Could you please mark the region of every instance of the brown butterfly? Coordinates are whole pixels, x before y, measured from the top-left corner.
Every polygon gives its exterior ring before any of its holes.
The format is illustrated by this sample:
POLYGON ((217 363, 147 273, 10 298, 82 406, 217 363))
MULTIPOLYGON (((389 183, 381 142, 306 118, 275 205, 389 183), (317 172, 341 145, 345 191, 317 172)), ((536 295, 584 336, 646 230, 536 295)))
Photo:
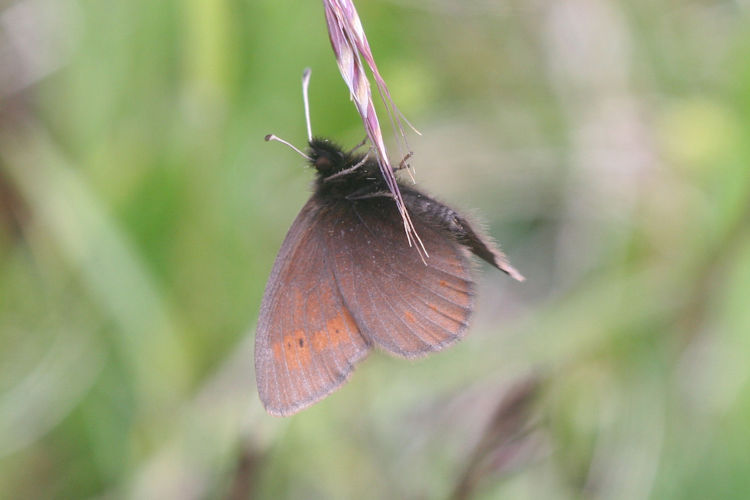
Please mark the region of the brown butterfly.
POLYGON ((400 358, 417 358, 451 345, 464 336, 475 300, 469 253, 473 253, 521 282, 525 278, 510 265, 505 255, 454 210, 405 184, 398 183, 407 209, 428 256, 423 256, 407 241, 402 220, 375 159, 352 151, 347 152, 325 139, 311 138, 306 157, 316 172, 315 191, 293 223, 281 247, 268 281, 261 306, 255 344, 256 380, 261 401, 270 415, 289 416, 328 396, 347 380, 357 362, 363 359, 374 346, 400 358))

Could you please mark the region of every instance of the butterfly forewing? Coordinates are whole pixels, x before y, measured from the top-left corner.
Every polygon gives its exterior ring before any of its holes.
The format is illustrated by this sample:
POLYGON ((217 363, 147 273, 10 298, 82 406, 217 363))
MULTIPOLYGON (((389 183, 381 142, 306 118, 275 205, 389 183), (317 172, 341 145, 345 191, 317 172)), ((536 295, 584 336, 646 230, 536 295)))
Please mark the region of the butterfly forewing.
POLYGON ((423 261, 416 249, 408 244, 400 217, 391 199, 375 198, 354 203, 340 202, 329 210, 330 228, 328 243, 334 272, 341 295, 363 336, 385 351, 401 357, 414 358, 441 349, 459 339, 465 333, 473 303, 473 283, 470 275, 471 267, 466 250, 457 243, 443 230, 414 221, 417 231, 430 255, 423 261))
POLYGON ((352 315, 343 301, 334 276, 332 256, 327 254, 326 239, 330 229, 330 222, 320 207, 311 199, 298 216, 289 231, 274 265, 262 303, 256 338, 256 376, 261 400, 270 414, 288 415, 308 406, 328 395, 345 382, 355 363, 367 354, 370 346, 360 333, 352 315))

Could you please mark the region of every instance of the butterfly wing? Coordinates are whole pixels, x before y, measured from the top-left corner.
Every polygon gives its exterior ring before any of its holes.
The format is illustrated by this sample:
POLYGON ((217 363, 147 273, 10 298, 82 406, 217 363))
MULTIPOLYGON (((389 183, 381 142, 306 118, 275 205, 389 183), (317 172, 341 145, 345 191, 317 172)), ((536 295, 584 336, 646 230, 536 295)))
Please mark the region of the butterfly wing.
POLYGON ((457 341, 465 333, 473 306, 474 290, 468 253, 446 230, 423 219, 413 217, 416 230, 429 254, 424 262, 416 249, 408 244, 404 231, 402 220, 392 200, 387 198, 371 198, 352 203, 340 202, 331 211, 331 230, 327 239, 335 277, 346 307, 350 312, 363 336, 388 353, 407 358, 419 357, 441 349, 457 341))
POLYGON ((368 353, 370 345, 361 334, 340 293, 333 272, 332 256, 328 254, 326 240, 329 234, 331 219, 326 207, 312 198, 304 207, 290 228, 273 267, 262 302, 255 341, 255 357, 256 377, 260 398, 268 413, 281 416, 291 415, 325 397, 343 384, 353 369, 354 365, 368 353))

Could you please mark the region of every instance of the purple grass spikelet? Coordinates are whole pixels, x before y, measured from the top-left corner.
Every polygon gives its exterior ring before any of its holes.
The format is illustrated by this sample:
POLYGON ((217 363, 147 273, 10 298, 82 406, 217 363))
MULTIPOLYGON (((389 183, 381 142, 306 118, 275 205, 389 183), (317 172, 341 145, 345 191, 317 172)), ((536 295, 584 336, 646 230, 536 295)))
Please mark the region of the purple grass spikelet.
POLYGON ((390 118, 392 125, 400 137, 403 146, 408 152, 408 144, 405 137, 402 120, 415 130, 397 109, 384 80, 378 70, 357 11, 351 0, 323 0, 329 36, 341 75, 349 89, 350 95, 362 120, 368 137, 376 153, 380 169, 393 196, 404 223, 405 231, 410 244, 415 243, 420 254, 426 257, 427 252, 417 234, 403 201, 384 142, 379 120, 374 107, 370 83, 363 64, 363 58, 373 75, 379 92, 390 118))

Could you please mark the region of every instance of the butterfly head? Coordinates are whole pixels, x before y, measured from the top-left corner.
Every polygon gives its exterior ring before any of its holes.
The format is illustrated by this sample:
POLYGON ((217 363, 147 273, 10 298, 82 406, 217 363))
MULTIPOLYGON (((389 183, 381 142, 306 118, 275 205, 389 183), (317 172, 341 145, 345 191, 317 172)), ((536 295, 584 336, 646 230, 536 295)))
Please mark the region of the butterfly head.
POLYGON ((351 160, 350 155, 346 154, 339 146, 326 139, 318 138, 313 138, 309 144, 308 155, 310 159, 310 164, 319 172, 321 176, 326 177, 341 171, 350 166, 351 160))

